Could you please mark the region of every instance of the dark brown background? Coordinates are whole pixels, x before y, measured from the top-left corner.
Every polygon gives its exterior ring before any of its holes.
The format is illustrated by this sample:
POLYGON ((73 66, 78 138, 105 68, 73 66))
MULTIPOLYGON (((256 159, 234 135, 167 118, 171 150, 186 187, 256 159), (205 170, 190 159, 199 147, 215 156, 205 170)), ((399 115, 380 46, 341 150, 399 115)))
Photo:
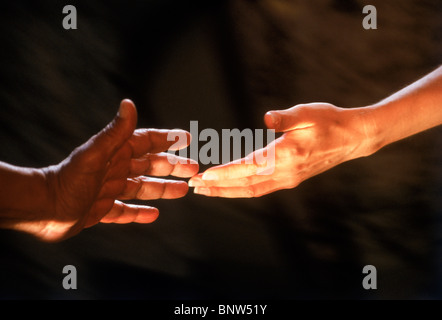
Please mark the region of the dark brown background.
MULTIPOLYGON (((0 4, 0 160, 20 165, 39 167, 58 162, 112 119, 122 98, 132 98, 139 108, 139 127, 180 128, 189 129, 190 120, 198 120, 200 128, 263 128, 262 117, 267 110, 287 107, 304 102, 327 101, 343 107, 356 107, 374 103, 422 76, 440 64, 442 53, 441 3, 437 0, 340 1, 336 0, 298 1, 269 0, 195 1, 72 1, 78 11, 78 30, 67 31, 61 28, 63 1, 29 1, 0 4), (378 12, 378 30, 364 30, 362 9, 365 4, 375 5, 378 12)), ((0 299, 187 299, 210 298, 252 299, 258 298, 281 299, 352 298, 360 299, 442 298, 441 250, 442 178, 440 167, 442 156, 442 130, 436 128, 387 147, 371 157, 346 163, 303 183, 296 189, 278 192, 259 199, 214 199, 193 195, 174 201, 151 201, 162 212, 159 220, 151 225, 98 225, 60 244, 43 244, 26 235, 4 230, 0 231, 0 299), (78 291, 65 291, 62 286, 62 267, 68 264, 76 265, 78 272, 78 291), (362 288, 362 268, 368 264, 377 266, 379 290, 367 291, 362 288)))

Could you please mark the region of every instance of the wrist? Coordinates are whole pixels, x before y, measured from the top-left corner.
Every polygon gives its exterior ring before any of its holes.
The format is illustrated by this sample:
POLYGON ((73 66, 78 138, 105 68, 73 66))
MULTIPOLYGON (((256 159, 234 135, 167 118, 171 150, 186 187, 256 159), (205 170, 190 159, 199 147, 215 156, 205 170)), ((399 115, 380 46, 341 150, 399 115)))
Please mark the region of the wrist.
POLYGON ((377 118, 377 106, 366 106, 368 107, 363 107, 348 109, 351 115, 350 118, 350 125, 356 133, 357 139, 354 158, 370 156, 386 145, 384 137, 384 127, 379 122, 377 118))
POLYGON ((32 221, 35 222, 40 221, 40 224, 43 225, 52 218, 52 209, 49 183, 48 179, 47 168, 38 169, 36 168, 31 169, 24 169, 26 170, 23 177, 23 197, 16 201, 18 207, 17 211, 22 213, 22 216, 16 217, 24 222, 32 221))
POLYGON ((56 197, 55 192, 55 185, 57 177, 56 172, 56 166, 51 166, 39 169, 35 169, 36 182, 37 186, 41 190, 40 195, 41 199, 38 203, 38 207, 41 213, 48 221, 52 219, 55 215, 55 201, 56 197))
POLYGON ((50 217, 50 210, 52 207, 50 204, 50 196, 45 169, 24 168, 1 163, 0 173, 2 184, 1 188, 2 190, 1 194, 0 223, 2 227, 18 230, 27 231, 30 222, 42 226, 50 217))

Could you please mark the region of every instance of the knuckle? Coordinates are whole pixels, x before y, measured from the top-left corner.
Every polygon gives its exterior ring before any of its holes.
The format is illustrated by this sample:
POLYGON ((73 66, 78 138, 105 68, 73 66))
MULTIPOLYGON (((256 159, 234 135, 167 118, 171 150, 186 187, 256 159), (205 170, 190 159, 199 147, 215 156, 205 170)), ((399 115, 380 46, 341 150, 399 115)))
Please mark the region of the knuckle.
POLYGON ((255 186, 249 186, 249 187, 245 189, 245 195, 248 199, 249 198, 255 197, 256 191, 254 187, 255 186))
POLYGON ((144 193, 143 182, 141 178, 139 177, 137 177, 132 179, 135 184, 135 192, 134 192, 136 200, 137 199, 142 199, 144 193))
POLYGON ((162 183, 159 183, 160 188, 159 189, 159 193, 158 197, 161 198, 163 198, 165 196, 166 192, 167 186, 165 182, 160 182, 162 183))

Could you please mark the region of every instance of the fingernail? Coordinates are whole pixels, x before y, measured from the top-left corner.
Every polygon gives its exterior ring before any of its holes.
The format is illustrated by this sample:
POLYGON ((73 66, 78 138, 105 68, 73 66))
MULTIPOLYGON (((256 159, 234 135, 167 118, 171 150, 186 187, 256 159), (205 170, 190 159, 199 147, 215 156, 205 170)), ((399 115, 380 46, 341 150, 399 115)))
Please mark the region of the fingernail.
POLYGON ((202 180, 218 180, 218 175, 212 172, 205 172, 202 176, 202 180))
POLYGON ((197 187, 194 189, 194 193, 202 195, 210 196, 210 189, 208 188, 201 187, 197 187))
POLYGON ((189 187, 197 187, 204 186, 204 183, 202 181, 195 179, 190 179, 188 183, 189 187))

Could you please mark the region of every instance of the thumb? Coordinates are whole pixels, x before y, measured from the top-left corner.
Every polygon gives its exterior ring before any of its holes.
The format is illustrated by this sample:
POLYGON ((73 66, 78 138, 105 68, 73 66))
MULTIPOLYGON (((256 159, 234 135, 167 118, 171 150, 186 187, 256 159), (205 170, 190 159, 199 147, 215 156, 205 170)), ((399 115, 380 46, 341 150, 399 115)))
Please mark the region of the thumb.
POLYGON ((101 153, 108 160, 132 135, 136 127, 137 119, 137 113, 135 105, 131 100, 125 99, 120 104, 119 111, 113 120, 93 138, 94 149, 101 153))
POLYGON ((283 110, 273 110, 266 113, 264 117, 264 121, 266 125, 269 129, 273 129, 277 132, 285 132, 297 129, 301 129, 306 128, 312 126, 312 123, 306 118, 305 109, 306 109, 304 105, 299 105, 283 110))

